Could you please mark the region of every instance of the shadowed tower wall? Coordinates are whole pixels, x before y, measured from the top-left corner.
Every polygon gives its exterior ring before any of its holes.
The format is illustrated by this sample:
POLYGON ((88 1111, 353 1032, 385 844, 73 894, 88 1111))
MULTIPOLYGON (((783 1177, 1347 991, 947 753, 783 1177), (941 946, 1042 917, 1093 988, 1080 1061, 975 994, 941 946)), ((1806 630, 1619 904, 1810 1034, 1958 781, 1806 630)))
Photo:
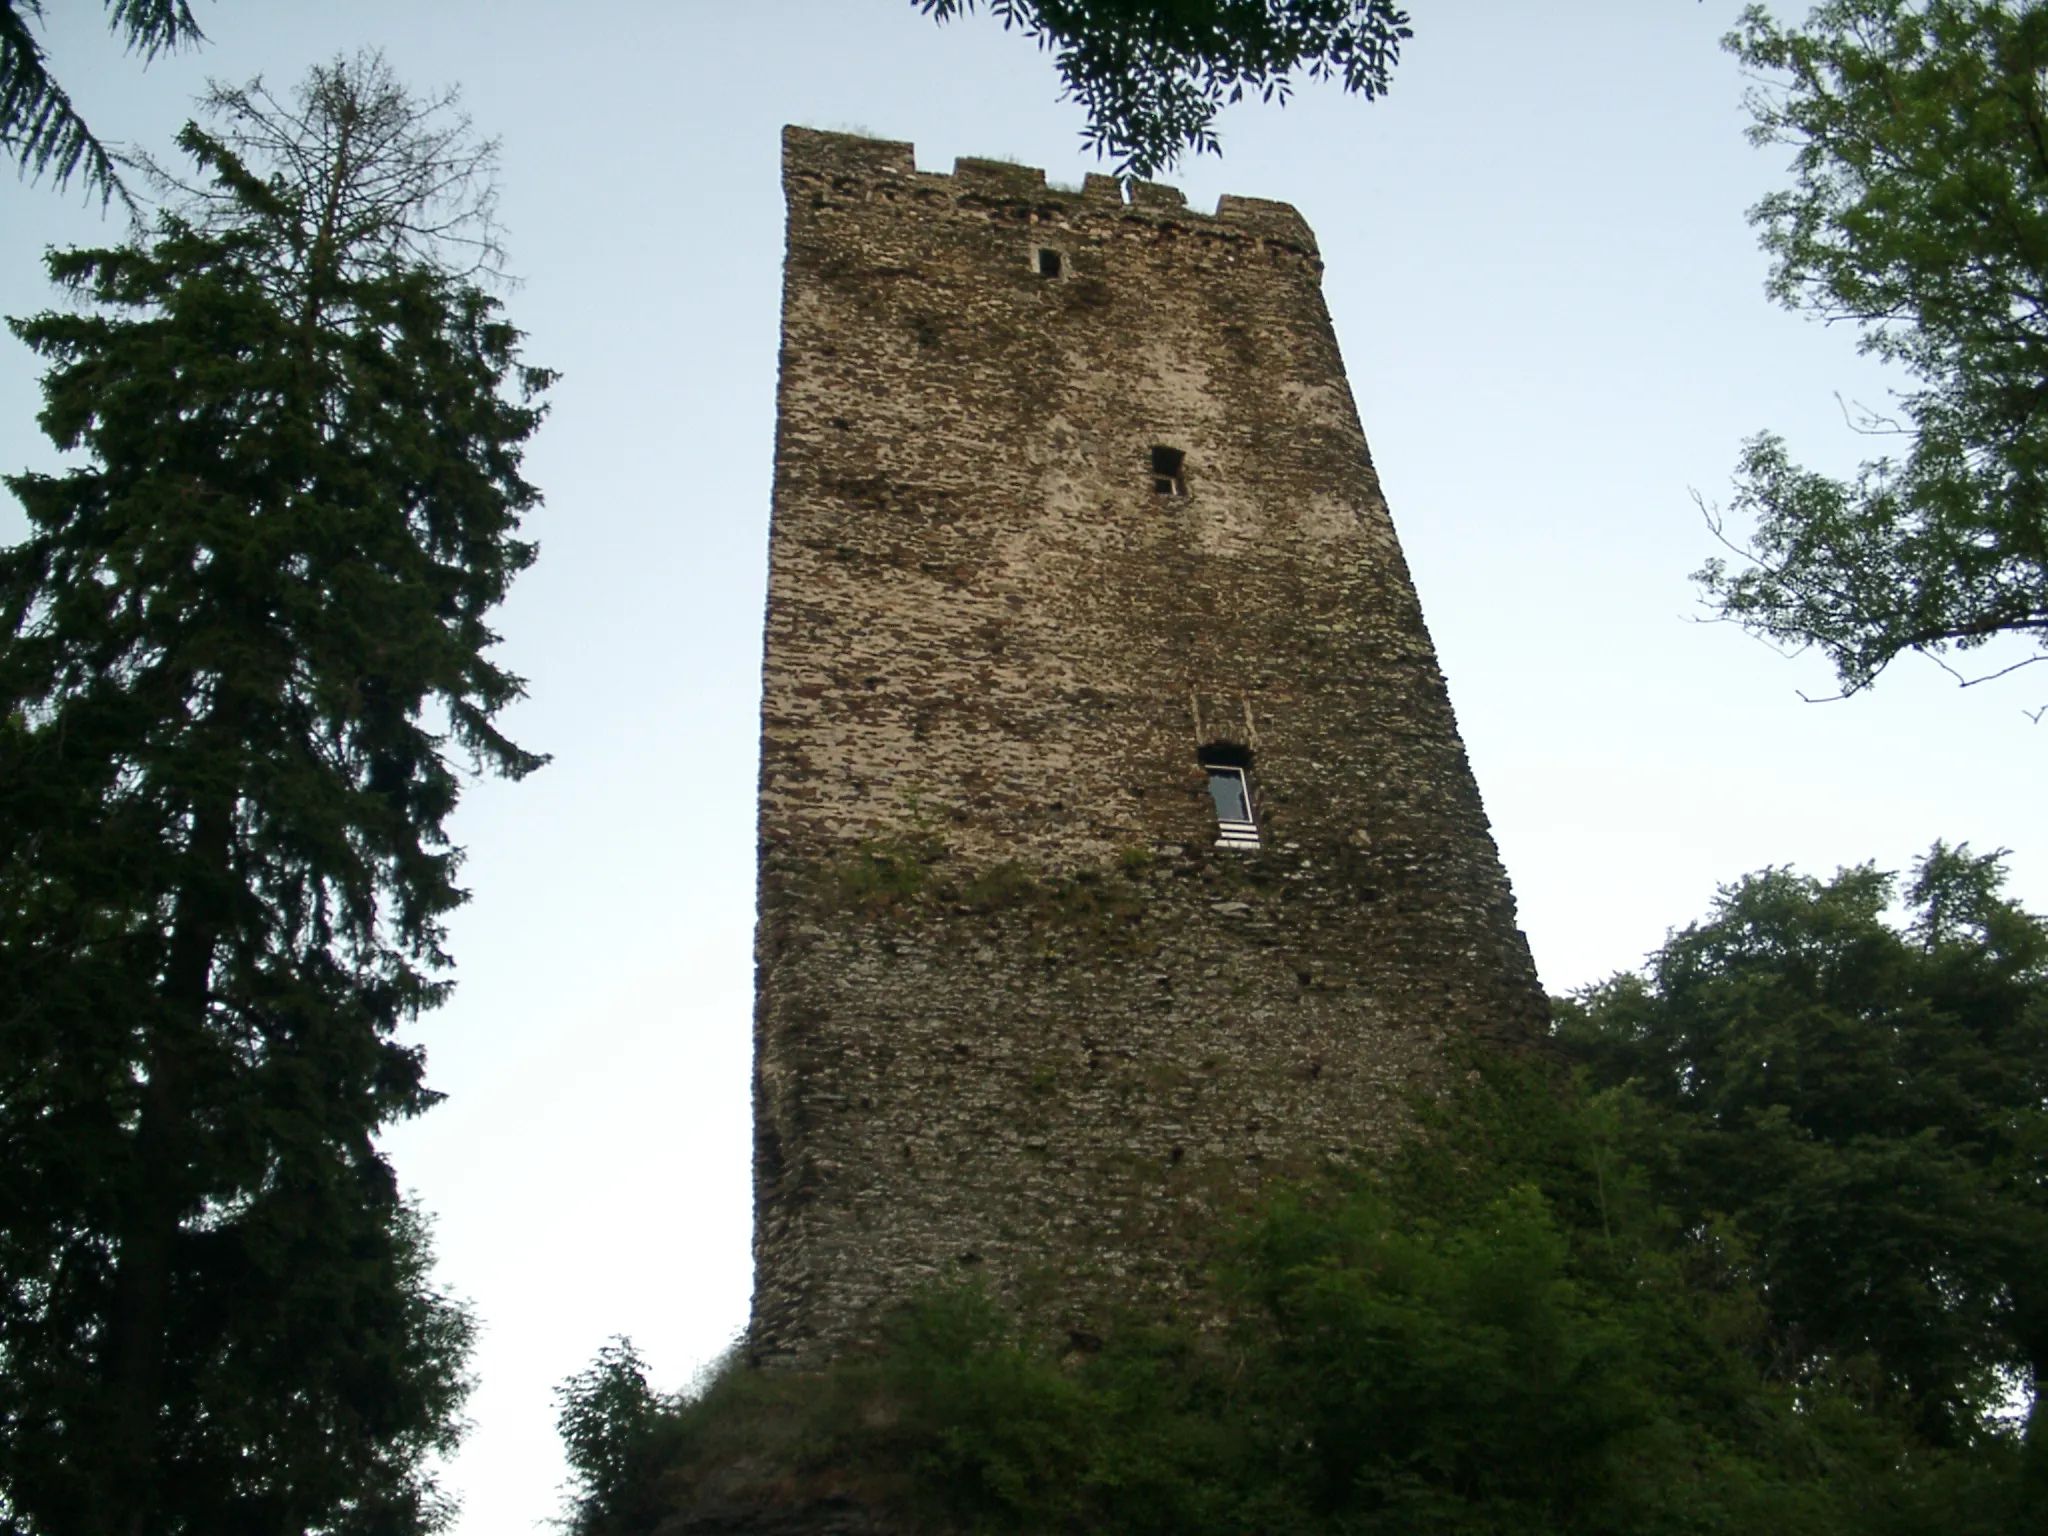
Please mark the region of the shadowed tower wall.
POLYGON ((962 159, 951 176, 918 173, 910 145, 790 129, 783 142, 788 232, 763 705, 756 1042, 756 1282, 751 1347, 762 1362, 816 1365, 921 1283, 965 1271, 1044 1323, 1083 1331, 1114 1304, 1167 1309, 1188 1292, 1198 1239, 1272 1177, 1358 1160, 1399 1136, 1404 1092, 1434 1083, 1453 1038, 1527 1039, 1541 1026, 1541 995, 1341 365, 1311 232, 1290 206, 1226 196, 1213 217, 1188 210, 1173 189, 1091 177, 1081 192, 1051 190, 1038 170, 962 159), (1245 770, 1258 847, 1221 846, 1211 766, 1245 770))

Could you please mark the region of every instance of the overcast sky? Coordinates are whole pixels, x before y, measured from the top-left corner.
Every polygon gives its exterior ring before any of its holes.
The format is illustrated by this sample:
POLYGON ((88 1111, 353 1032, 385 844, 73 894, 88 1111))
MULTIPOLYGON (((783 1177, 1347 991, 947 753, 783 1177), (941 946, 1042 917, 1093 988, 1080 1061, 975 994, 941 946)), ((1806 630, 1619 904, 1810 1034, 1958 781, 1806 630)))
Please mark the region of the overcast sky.
MULTIPOLYGON (((1071 182, 1092 168, 1048 61, 984 18, 939 29, 903 0, 435 0, 201 0, 207 48, 142 70, 99 31, 99 6, 58 0, 48 40, 65 83, 101 133, 163 152, 206 76, 287 84, 337 52, 377 45, 416 87, 460 83, 480 129, 503 137, 504 204, 529 359, 564 373, 528 467, 549 501, 530 523, 543 553, 501 614, 505 660, 531 683, 511 732, 555 762, 524 785, 476 787, 457 818, 475 900, 454 925, 458 997, 420 1028, 445 1105, 388 1139, 401 1176, 437 1216, 443 1276, 483 1317, 472 1439, 447 1478, 465 1497, 464 1536, 528 1530, 559 1508, 550 1389, 617 1332, 637 1339, 664 1385, 681 1384, 743 1325, 749 1284, 748 1077, 756 719, 782 238, 777 132, 788 121, 915 141, 920 167, 946 171, 956 155, 1010 156, 1071 182)), ((1715 45, 1738 11, 1730 0, 1415 0, 1418 33, 1383 103, 1310 87, 1287 109, 1243 106, 1223 118, 1225 153, 1172 175, 1205 210, 1225 191, 1293 201, 1316 229, 1351 380, 1544 982, 1560 991, 1632 965, 1733 877, 1766 864, 1905 866, 1937 836, 2010 850, 2016 889, 2048 907, 2048 822, 2038 790, 2048 669, 1963 692, 1929 664, 1900 665, 1871 696, 1828 705, 1829 672, 1700 618, 1687 575, 1716 550, 1692 497, 1722 498, 1742 437, 1772 426, 1813 466, 1845 470, 1871 448, 1847 431, 1839 398, 1882 405, 1888 381, 1855 355, 1854 338, 1772 309, 1744 209, 1781 177, 1786 153, 1745 144, 1738 69, 1715 45)), ((0 313, 44 306, 39 251, 119 235, 76 195, 0 183, 0 313)), ((30 356, 0 339, 0 466, 46 466, 30 356)))

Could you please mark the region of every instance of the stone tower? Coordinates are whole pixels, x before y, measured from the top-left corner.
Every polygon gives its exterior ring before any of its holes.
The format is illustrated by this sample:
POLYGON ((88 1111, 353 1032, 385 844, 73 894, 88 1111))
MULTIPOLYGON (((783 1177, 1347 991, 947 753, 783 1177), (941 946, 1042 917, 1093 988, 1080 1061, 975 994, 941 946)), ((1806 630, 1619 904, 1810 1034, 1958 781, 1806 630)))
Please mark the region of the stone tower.
POLYGON ((783 139, 788 228, 763 704, 757 957, 754 1356, 765 1363, 817 1365, 920 1283, 964 1271, 1044 1323, 1082 1333, 1109 1307, 1171 1308, 1186 1292, 1198 1240, 1271 1178, 1358 1159, 1399 1136, 1404 1092, 1434 1082, 1453 1038, 1529 1039, 1544 1015, 1530 959, 1344 375, 1310 229, 1289 205, 1227 196, 1206 216, 1169 188, 1091 176, 1080 192, 1049 189, 1041 171, 963 158, 950 176, 918 173, 909 145, 790 128, 783 139))

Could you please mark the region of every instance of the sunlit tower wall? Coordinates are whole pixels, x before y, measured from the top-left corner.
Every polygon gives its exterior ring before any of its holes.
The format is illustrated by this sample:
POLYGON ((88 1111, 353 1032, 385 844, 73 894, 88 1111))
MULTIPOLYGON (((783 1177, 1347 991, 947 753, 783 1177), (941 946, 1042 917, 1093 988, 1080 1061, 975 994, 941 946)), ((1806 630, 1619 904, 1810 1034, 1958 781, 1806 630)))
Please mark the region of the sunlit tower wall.
POLYGON ((918 172, 911 145, 789 128, 783 142, 788 231, 764 673, 757 944, 754 1358, 811 1367, 870 1332, 883 1308, 931 1282, 971 1274, 1038 1324, 1085 1338, 1119 1308, 1159 1314, 1191 1304, 1204 1239, 1272 1179, 1365 1160, 1402 1134, 1407 1095, 1439 1083, 1453 1042, 1532 1040, 1544 1016, 1530 958, 1346 380, 1309 228, 1289 205, 1232 196, 1202 215, 1171 188, 1091 176, 1080 191, 1049 188, 1041 171, 963 158, 949 176, 918 172))

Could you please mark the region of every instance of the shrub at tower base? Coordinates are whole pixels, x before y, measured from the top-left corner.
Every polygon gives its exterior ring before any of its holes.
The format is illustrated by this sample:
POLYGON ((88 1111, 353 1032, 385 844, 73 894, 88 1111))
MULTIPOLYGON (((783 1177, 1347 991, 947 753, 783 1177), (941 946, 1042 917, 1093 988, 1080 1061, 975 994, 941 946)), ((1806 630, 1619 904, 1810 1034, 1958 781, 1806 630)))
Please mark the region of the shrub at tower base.
POLYGON ((727 1531, 1449 1532, 2003 1533, 2036 1530, 2046 1486, 2028 1434, 2048 1159, 2048 927, 2001 896, 1998 860, 1937 846, 1907 887, 1908 924, 1887 921, 1894 882, 1867 866, 1823 882, 1770 870, 1725 889, 1709 919, 1676 933, 1646 969, 1561 1003, 1552 1060, 1474 1057, 1454 1093, 1417 1107, 1417 1137, 1368 1179, 1293 1190, 1220 1239, 1200 1327, 1134 1321, 1102 1340, 1033 1338, 979 1289, 939 1286, 900 1310, 880 1344, 813 1376, 730 1367, 692 1395, 658 1396, 623 1341, 564 1388, 561 1423, 581 1493, 569 1527, 580 1536, 727 1531))

